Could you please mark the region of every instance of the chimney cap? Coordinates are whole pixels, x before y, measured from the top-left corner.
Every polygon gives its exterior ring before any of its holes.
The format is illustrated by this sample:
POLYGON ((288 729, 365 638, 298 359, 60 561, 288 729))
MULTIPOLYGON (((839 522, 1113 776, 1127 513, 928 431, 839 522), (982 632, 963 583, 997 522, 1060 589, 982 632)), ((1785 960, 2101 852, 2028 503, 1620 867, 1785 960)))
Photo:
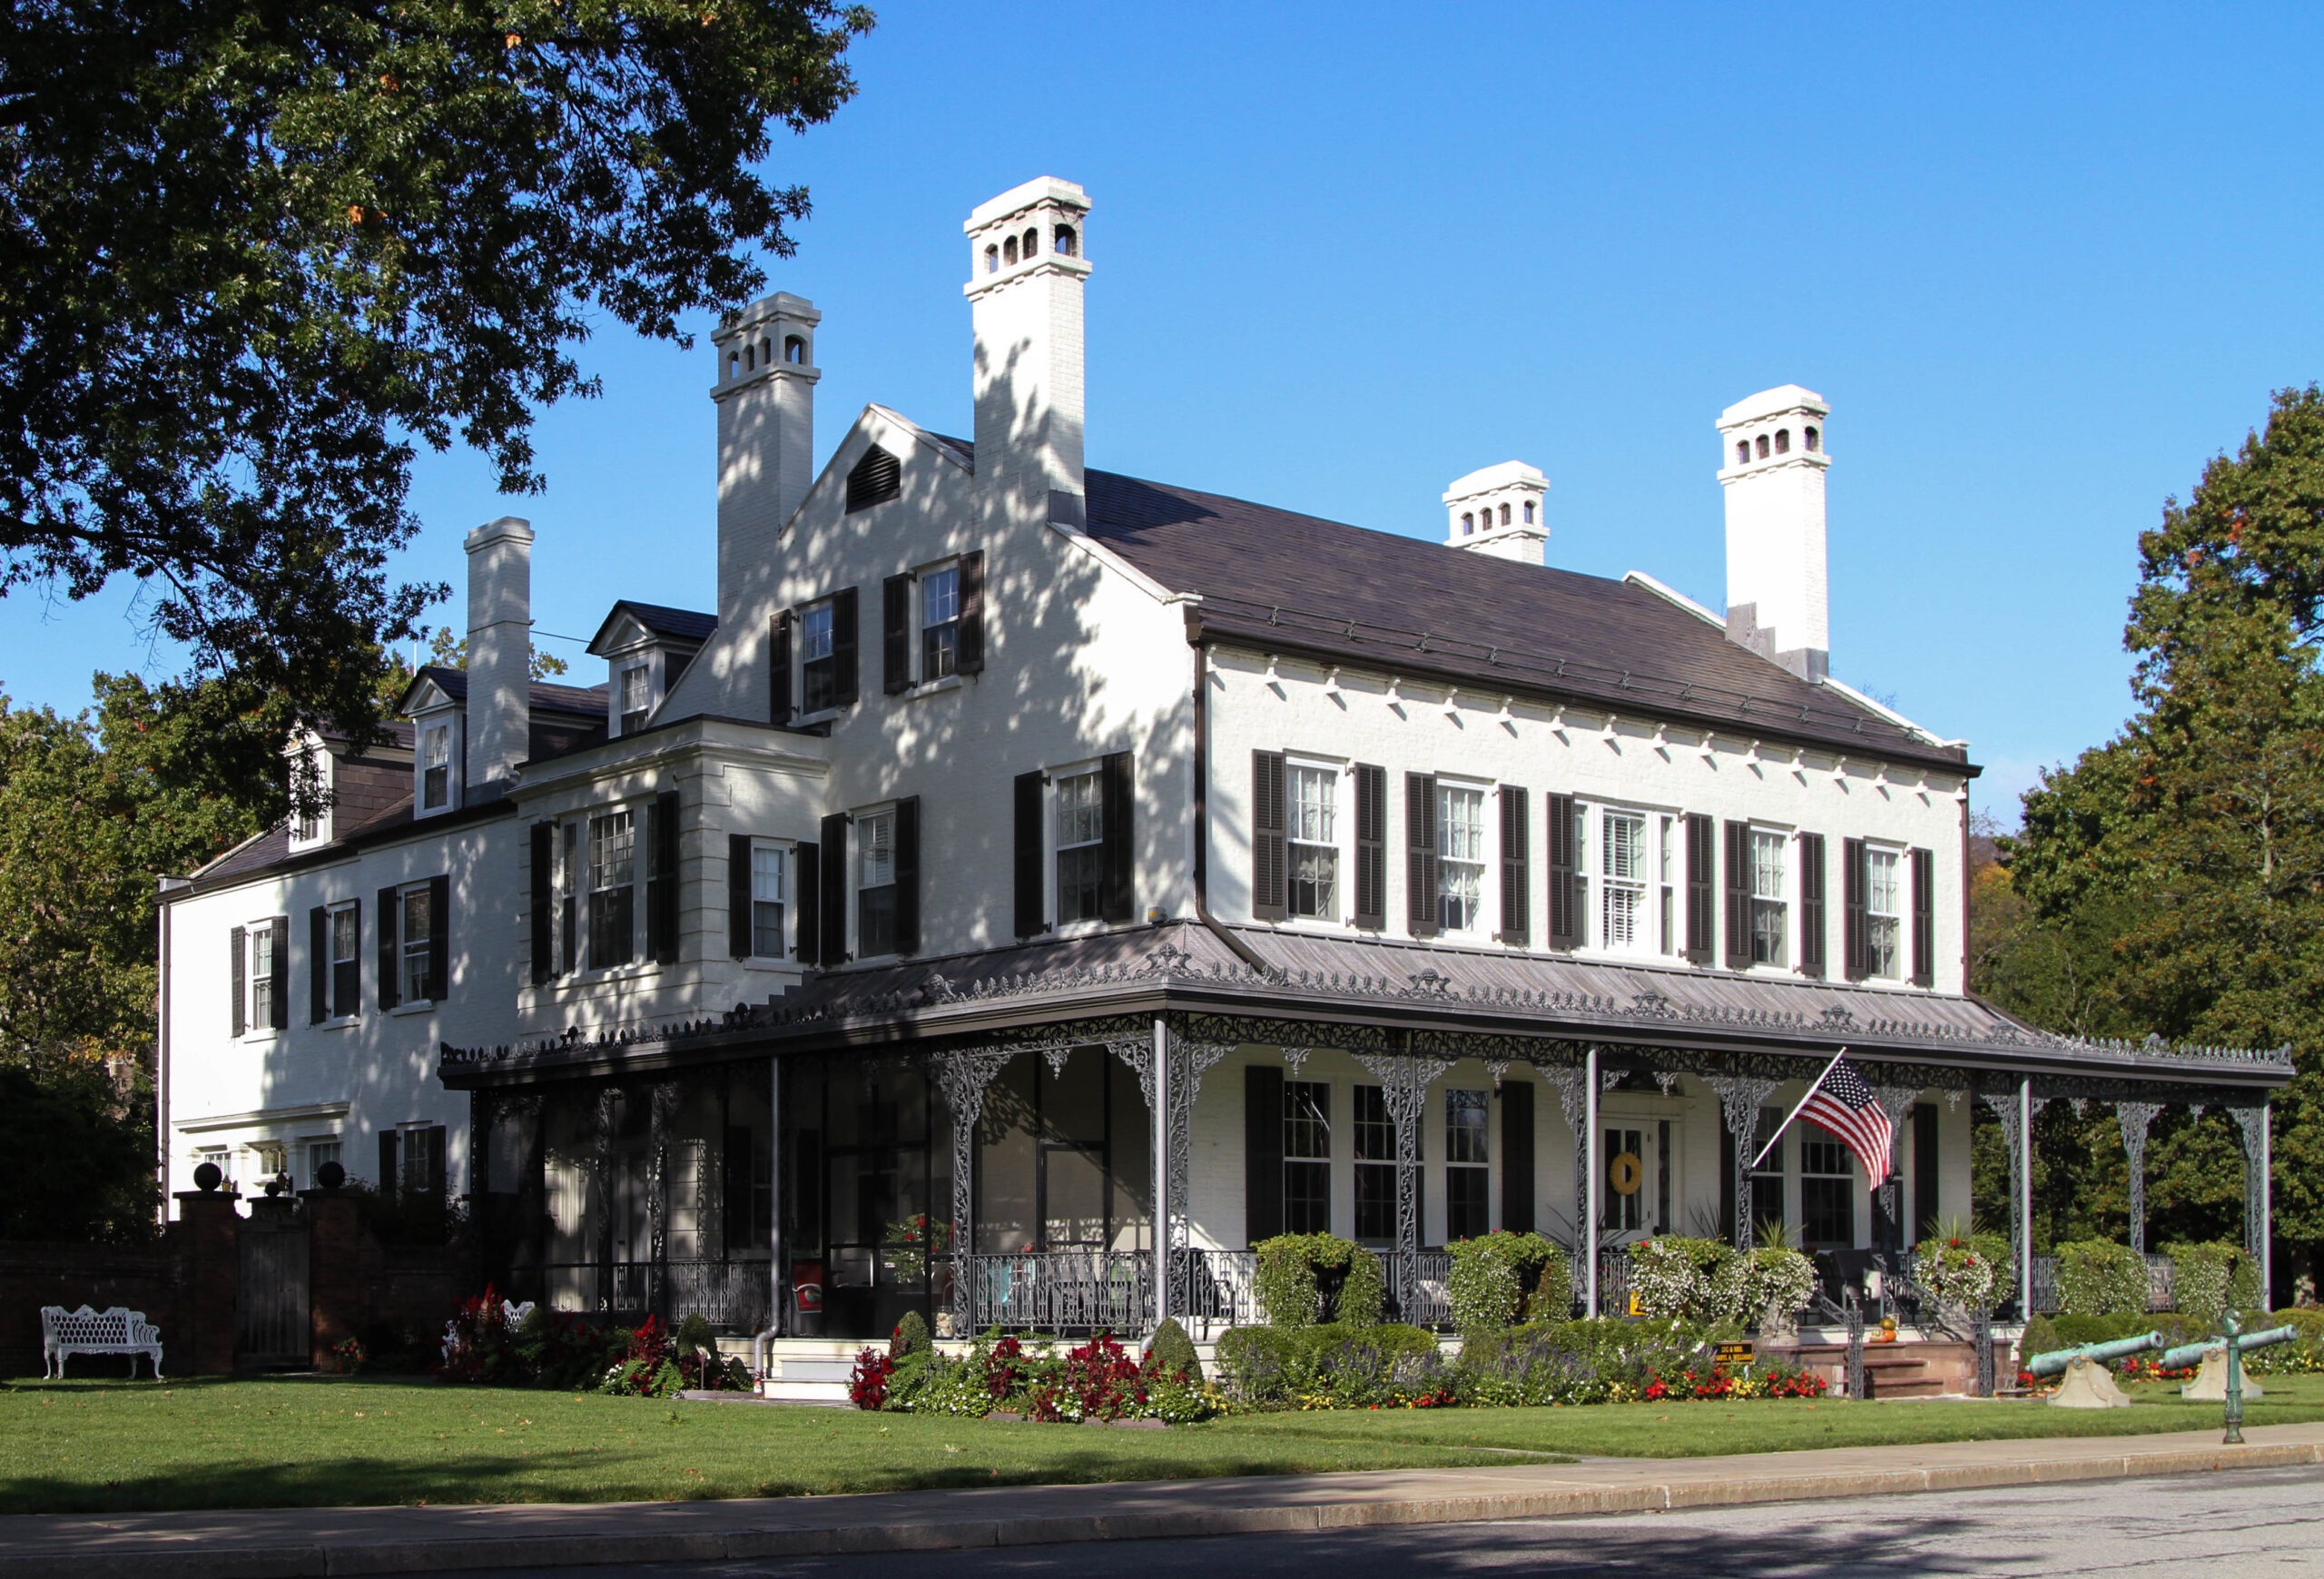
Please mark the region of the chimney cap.
POLYGON ((1797 384, 1786 384, 1754 394, 1727 408, 1721 413, 1717 425, 1721 430, 1748 422, 1797 410, 1807 411, 1820 417, 1829 415, 1829 406, 1819 394, 1797 384))
POLYGON ((714 343, 721 345, 751 329, 778 319, 801 321, 812 326, 820 324, 822 315, 810 300, 786 291, 778 291, 753 301, 713 331, 711 337, 714 343))
POLYGON ((528 543, 534 540, 535 535, 528 520, 512 516, 504 516, 471 530, 463 541, 467 551, 472 554, 504 540, 513 540, 528 543))
POLYGON ((972 233, 988 225, 1046 202, 1087 212, 1092 204, 1085 190, 1077 183, 1045 175, 1021 184, 990 200, 975 208, 963 226, 964 233, 972 233))
POLYGON ((1454 480, 1442 497, 1442 502, 1449 505, 1462 499, 1509 488, 1531 488, 1546 493, 1549 482, 1544 473, 1532 465, 1519 460, 1509 460, 1474 471, 1454 480))

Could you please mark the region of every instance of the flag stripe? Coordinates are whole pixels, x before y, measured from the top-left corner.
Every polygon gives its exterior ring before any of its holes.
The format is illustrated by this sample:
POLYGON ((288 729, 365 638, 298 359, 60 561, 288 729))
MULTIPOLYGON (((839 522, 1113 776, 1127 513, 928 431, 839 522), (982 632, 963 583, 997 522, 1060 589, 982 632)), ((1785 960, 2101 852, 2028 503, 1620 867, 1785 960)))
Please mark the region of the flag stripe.
POLYGON ((1894 1124, 1866 1083, 1844 1057, 1837 1060, 1815 1094, 1799 1109, 1799 1116, 1814 1120, 1846 1143, 1862 1164, 1870 1183, 1876 1186, 1885 1182, 1889 1173, 1894 1135, 1894 1124))

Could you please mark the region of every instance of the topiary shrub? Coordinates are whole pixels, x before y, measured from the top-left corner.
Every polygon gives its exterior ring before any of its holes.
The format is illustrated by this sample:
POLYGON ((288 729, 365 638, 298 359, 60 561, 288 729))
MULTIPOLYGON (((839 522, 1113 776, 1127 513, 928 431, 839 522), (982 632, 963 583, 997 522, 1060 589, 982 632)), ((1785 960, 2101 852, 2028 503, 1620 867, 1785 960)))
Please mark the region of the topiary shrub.
POLYGON ((1454 1326, 1465 1337, 1507 1327, 1524 1315, 1529 1300, 1526 1285, 1532 1284, 1535 1300, 1547 1289, 1560 1317, 1570 1304, 1571 1273, 1563 1250, 1538 1234, 1499 1231, 1449 1245, 1452 1266, 1448 1285, 1454 1326))
POLYGON ((1157 1327, 1147 1346, 1145 1365, 1150 1374, 1175 1377, 1198 1384, 1205 1379, 1202 1365, 1194 1345, 1176 1318, 1165 1318, 1157 1327))
POLYGON ((908 1310, 893 1329, 888 1353, 890 1358, 900 1361, 911 1355, 932 1351, 932 1337, 927 1322, 917 1310, 908 1310))
POLYGON ((2059 1295, 2063 1313, 2071 1316, 2144 1315, 2149 1302, 2148 1271, 2143 1257, 2123 1245, 2094 1240, 2062 1243, 2057 1247, 2059 1295))
POLYGON ((2221 1241, 2171 1243, 2163 1248, 2171 1266, 2173 1304, 2178 1312, 2197 1322, 2216 1327, 2227 1310, 2239 1254, 2237 1247, 2221 1241))
POLYGON ((2037 1314, 2027 1322, 2022 1332, 2018 1346, 2018 1366, 2021 1371, 2034 1356, 2055 1351, 2068 1346, 2061 1337, 2055 1327, 2048 1317, 2037 1314))
POLYGON ((1297 1339, 1298 1328, 1271 1326, 1236 1327, 1221 1336, 1215 1347, 1215 1360, 1221 1383, 1236 1397, 1247 1403, 1269 1403, 1287 1397, 1303 1357, 1297 1339))
POLYGON ((1270 1326, 1292 1327, 1314 1325, 1324 1318, 1326 1289, 1331 1289, 1334 1318, 1364 1326, 1378 1322, 1384 1301, 1384 1279, 1377 1256, 1361 1246, 1329 1234, 1280 1235, 1256 1244, 1255 1296, 1270 1326))

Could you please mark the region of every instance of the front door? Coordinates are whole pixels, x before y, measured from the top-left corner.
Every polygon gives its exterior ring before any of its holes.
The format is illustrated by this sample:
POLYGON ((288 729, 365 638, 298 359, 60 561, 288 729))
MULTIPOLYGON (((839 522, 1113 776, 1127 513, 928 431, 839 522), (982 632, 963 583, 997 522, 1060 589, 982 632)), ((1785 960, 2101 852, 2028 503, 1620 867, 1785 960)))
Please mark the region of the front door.
POLYGON ((1672 1120, 1613 1118, 1601 1133, 1601 1239, 1613 1244, 1627 1244, 1679 1229, 1675 1218, 1678 1150, 1672 1120))

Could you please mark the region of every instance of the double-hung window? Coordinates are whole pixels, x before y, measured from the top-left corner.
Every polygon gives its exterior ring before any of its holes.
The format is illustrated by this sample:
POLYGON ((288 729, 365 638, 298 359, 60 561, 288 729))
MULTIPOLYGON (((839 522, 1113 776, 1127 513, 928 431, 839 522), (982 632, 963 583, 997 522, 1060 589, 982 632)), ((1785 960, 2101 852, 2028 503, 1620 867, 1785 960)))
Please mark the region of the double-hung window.
POLYGON ((1396 1129, 1387 1111, 1383 1087, 1360 1084, 1354 1088, 1354 1197, 1355 1236, 1357 1240, 1376 1243, 1396 1240, 1396 1129))
POLYGON ((274 1001, 277 934, 271 922, 260 922, 248 930, 249 968, 249 1023, 253 1029, 261 1030, 275 1025, 274 1001))
POLYGON ((404 889, 399 895, 399 1000, 407 1003, 430 1001, 430 963, 431 947, 438 918, 435 917, 430 884, 421 883, 404 889))
POLYGON ((351 903, 333 908, 329 916, 330 1013, 335 1018, 351 1017, 359 1012, 359 910, 351 903))
POLYGON ((1902 974, 1903 857, 1897 850, 1869 846, 1866 850, 1866 965, 1868 975, 1893 980, 1902 974))
POLYGON ((1438 832, 1440 840, 1439 877, 1440 928, 1448 933, 1467 933, 1476 931, 1482 916, 1484 876, 1484 792, 1481 789, 1439 784, 1437 791, 1438 832))
POLYGON ((788 852, 783 846, 762 843, 753 844, 751 851, 752 955, 764 959, 781 959, 787 953, 784 909, 788 888, 788 852))
POLYGON ((1749 855, 1751 956, 1754 963, 1780 965, 1786 962, 1787 914, 1785 856, 1787 839, 1783 834, 1753 828, 1749 835, 1749 855))
POLYGON ((1649 916, 1646 880, 1649 871, 1645 817, 1635 813, 1608 809, 1601 814, 1600 867, 1601 942, 1609 950, 1640 952, 1649 946, 1649 916))
POLYGON ((1802 1240, 1808 1250, 1853 1248, 1855 1233, 1855 1184, 1851 1156, 1844 1142, 1810 1120, 1800 1128, 1798 1144, 1802 1240))
POLYGON ((1056 864, 1058 893, 1057 914, 1059 924, 1102 919, 1103 828, 1102 774, 1097 770, 1059 777, 1056 782, 1056 864))
POLYGON ((1329 1083, 1286 1080, 1284 1083, 1284 1231, 1289 1233, 1324 1233, 1330 1230, 1330 1166, 1329 1083))
POLYGON ((442 809, 448 805, 450 725, 448 722, 428 725, 422 732, 422 810, 442 809))
POLYGON ((867 958, 896 952, 896 932, 895 813, 892 809, 862 814, 856 821, 858 853, 858 956, 867 958))
POLYGON ((1666 956, 1676 954, 1676 913, 1674 881, 1676 819, 1666 814, 1658 819, 1659 838, 1657 852, 1659 883, 1659 952, 1666 956))
POLYGON ((633 812, 623 810, 593 816, 590 821, 589 968, 601 969, 629 962, 634 953, 634 901, 635 839, 633 812))
POLYGON ((624 669, 620 673, 619 734, 625 737, 645 729, 650 706, 650 665, 639 663, 624 669))
POLYGON ((1336 800, 1338 774, 1332 768, 1293 764, 1288 771, 1288 913, 1293 916, 1331 921, 1338 919, 1336 800))
POLYGON ((834 648, 834 607, 829 600, 803 609, 798 619, 802 676, 802 710, 811 715, 837 706, 838 698, 836 657, 834 648))
POLYGON ((1491 1231, 1489 1213, 1489 1094, 1483 1090, 1453 1090, 1446 1091, 1446 1241, 1480 1237, 1491 1231))
POLYGON ((960 572, 957 564, 923 573, 920 579, 921 612, 921 680, 929 683, 958 673, 960 597, 960 572))
POLYGON ((305 1178, 310 1187, 320 1187, 320 1172, 328 1164, 341 1164, 341 1142, 337 1139, 309 1140, 305 1146, 305 1178))

